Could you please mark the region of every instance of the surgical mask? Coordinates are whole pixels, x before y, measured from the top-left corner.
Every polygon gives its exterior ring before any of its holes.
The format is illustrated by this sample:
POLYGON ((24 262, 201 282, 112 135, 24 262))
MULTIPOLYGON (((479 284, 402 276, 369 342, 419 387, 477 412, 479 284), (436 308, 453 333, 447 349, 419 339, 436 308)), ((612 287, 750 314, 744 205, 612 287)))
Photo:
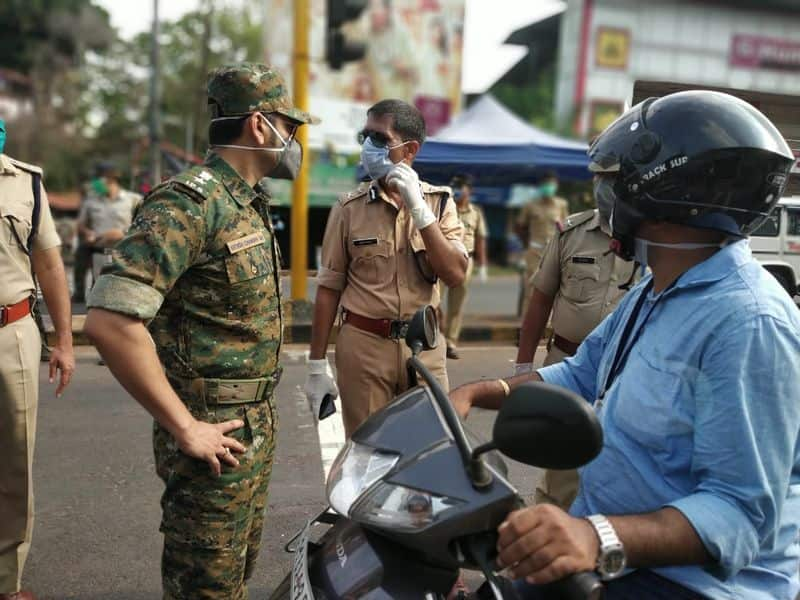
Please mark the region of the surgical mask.
POLYGON ((361 162, 368 176, 373 180, 378 180, 386 176, 394 166, 394 164, 389 157, 389 150, 405 145, 406 141, 391 147, 378 147, 373 143, 371 138, 367 137, 364 141, 361 154, 361 162))
POLYGON ((6 134, 5 123, 3 119, 0 119, 0 154, 4 153, 4 148, 6 140, 6 134))
POLYGON ((718 243, 693 243, 689 242, 679 243, 661 243, 655 242, 641 238, 635 236, 634 241, 634 260, 641 266, 643 275, 646 267, 649 266, 648 259, 648 248, 652 246, 680 250, 688 250, 706 248, 722 248, 728 243, 727 239, 718 243))
POLYGON ((538 186, 540 193, 542 197, 552 197, 556 192, 558 188, 558 184, 555 182, 547 182, 549 183, 544 183, 538 186))
MULTIPOLYGON (((214 144, 211 148, 226 148, 270 152, 279 152, 283 153, 278 163, 271 173, 266 176, 281 179, 294 179, 299 171, 300 167, 298 160, 302 161, 302 148, 299 143, 292 137, 285 139, 271 122, 262 113, 256 113, 262 118, 278 137, 282 144, 281 148, 269 148, 228 144, 214 144), (287 153, 291 155, 287 157, 287 153)), ((218 117, 210 120, 211 122, 223 120, 242 119, 244 116, 240 116, 218 117)))

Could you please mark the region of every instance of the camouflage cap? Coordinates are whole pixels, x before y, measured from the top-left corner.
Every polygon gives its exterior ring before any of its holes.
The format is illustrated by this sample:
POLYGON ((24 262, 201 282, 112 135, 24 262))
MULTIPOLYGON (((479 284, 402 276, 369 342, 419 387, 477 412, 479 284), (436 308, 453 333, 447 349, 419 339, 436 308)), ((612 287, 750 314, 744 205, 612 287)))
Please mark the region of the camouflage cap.
POLYGON ((266 65, 255 63, 241 63, 222 66, 209 73, 207 88, 209 109, 212 117, 243 115, 254 112, 277 112, 296 122, 315 124, 320 120, 306 112, 293 107, 287 86, 283 77, 278 71, 266 65))

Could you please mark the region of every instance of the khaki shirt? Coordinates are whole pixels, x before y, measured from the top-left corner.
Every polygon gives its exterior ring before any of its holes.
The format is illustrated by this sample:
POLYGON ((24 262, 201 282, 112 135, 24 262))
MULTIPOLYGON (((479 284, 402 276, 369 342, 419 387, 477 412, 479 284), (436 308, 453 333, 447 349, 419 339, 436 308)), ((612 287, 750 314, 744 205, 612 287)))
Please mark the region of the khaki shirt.
MULTIPOLYGON (((407 319, 424 304, 439 305, 438 286, 428 281, 423 275, 419 263, 427 263, 426 259, 417 253, 426 250, 421 235, 416 228, 406 207, 399 209, 376 182, 362 184, 353 192, 343 195, 330 211, 322 248, 322 265, 318 274, 319 285, 342 292, 341 305, 352 312, 371 318, 407 319)), ((439 216, 438 225, 445 236, 466 253, 461 240, 463 231, 449 187, 436 187, 422 182, 423 193, 434 214, 439 216)))
MULTIPOLYGON (((31 272, 30 260, 24 248, 20 246, 17 237, 26 244, 32 228, 34 200, 32 186, 32 173, 42 174, 41 168, 10 158, 4 154, 0 154, 0 283, 0 305, 9 305, 17 303, 35 292, 35 287, 31 272), (15 237, 12 227, 17 232, 15 237)), ((61 241, 57 233, 51 214, 43 184, 41 190, 41 206, 37 234, 33 241, 33 250, 46 250, 60 245, 61 241)))
POLYGON ((125 190, 121 190, 115 198, 109 198, 90 195, 82 203, 78 218, 78 223, 93 230, 96 234, 100 235, 112 229, 119 229, 126 232, 132 221, 134 211, 142 199, 141 195, 125 190))
POLYGON ((143 201, 126 236, 114 248, 112 265, 106 268, 92 290, 87 306, 102 308, 146 321, 167 374, 178 378, 255 378, 273 375, 278 370, 282 335, 278 250, 269 213, 268 200, 258 184, 254 189, 222 158, 212 152, 203 164, 190 167, 154 189, 143 201))
POLYGON ((532 201, 524 205, 517 219, 517 225, 527 228, 529 248, 544 248, 557 232, 559 224, 563 224, 569 215, 568 203, 563 198, 554 197, 549 200, 532 201))
POLYGON ((475 253, 476 237, 487 238, 487 229, 483 212, 480 207, 470 202, 465 209, 457 208, 458 217, 464 228, 463 243, 467 251, 471 255, 475 253))
POLYGON ((538 270, 533 278, 533 284, 541 293, 554 298, 552 318, 553 332, 573 342, 579 343, 609 314, 614 310, 626 291, 619 289, 620 285, 631 283, 636 263, 623 260, 609 250, 611 234, 608 224, 601 219, 597 209, 569 216, 562 233, 552 239, 545 251, 538 270))

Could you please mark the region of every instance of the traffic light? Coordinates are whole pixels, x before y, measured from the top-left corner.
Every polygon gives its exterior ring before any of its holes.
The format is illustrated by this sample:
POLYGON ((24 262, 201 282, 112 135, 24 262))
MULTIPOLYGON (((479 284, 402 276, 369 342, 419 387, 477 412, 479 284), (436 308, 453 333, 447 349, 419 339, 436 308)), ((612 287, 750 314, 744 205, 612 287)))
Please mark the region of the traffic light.
POLYGON ((345 23, 357 19, 367 6, 369 0, 327 0, 326 61, 332 69, 339 70, 344 63, 360 60, 366 52, 366 44, 349 40, 341 29, 345 23))

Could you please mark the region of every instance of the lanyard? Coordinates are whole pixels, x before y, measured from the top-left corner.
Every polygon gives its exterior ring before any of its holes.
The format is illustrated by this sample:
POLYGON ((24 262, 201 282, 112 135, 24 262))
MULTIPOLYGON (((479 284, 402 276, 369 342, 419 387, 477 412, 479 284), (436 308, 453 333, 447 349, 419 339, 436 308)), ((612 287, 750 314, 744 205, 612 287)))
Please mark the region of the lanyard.
POLYGON ((598 396, 598 400, 602 403, 606 393, 623 369, 633 347, 640 337, 646 323, 659 301, 672 286, 672 284, 657 297, 645 315, 635 333, 633 331, 645 301, 653 286, 652 278, 642 290, 638 299, 627 321, 616 350, 615 356, 603 387, 598 396))

